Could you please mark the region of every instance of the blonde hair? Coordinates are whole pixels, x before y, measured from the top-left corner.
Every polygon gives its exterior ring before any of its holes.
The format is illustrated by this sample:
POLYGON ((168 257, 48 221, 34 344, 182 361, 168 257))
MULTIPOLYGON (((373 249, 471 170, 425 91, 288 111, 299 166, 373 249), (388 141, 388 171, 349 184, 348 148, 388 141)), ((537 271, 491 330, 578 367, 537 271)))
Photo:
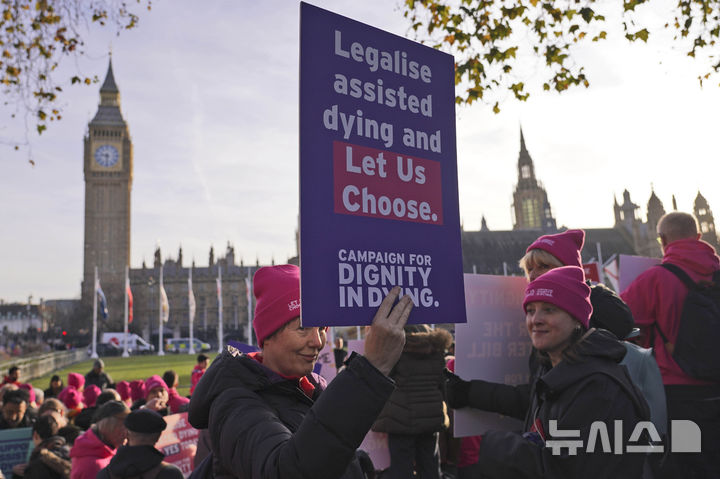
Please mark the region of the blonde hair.
POLYGON ((531 267, 542 264, 555 268, 558 267, 565 266, 559 259, 550 253, 542 249, 535 248, 527 252, 519 261, 519 265, 523 270, 527 279, 529 279, 529 275, 528 271, 531 267))

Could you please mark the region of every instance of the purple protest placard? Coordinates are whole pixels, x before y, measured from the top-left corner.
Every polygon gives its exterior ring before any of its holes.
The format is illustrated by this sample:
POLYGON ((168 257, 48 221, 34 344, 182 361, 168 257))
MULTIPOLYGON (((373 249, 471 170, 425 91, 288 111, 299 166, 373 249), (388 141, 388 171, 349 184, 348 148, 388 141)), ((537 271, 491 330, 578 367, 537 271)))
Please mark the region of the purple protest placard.
POLYGON ((660 258, 655 258, 621 254, 619 258, 619 292, 625 291, 636 278, 645 271, 650 268, 661 263, 660 258))
MULTIPOLYGON (((468 320, 466 324, 456 325, 455 373, 465 380, 477 379, 513 385, 526 384, 529 380, 528 360, 532 347, 527 331, 522 305, 527 280, 522 277, 513 277, 465 274, 466 303, 468 320)), ((489 430, 516 430, 522 425, 518 420, 494 413, 467 408, 454 411, 454 436, 459 437, 479 435, 489 430)))
POLYGON ((300 236, 302 322, 309 326, 347 326, 369 324, 382 299, 393 286, 400 285, 416 304, 410 319, 413 323, 465 322, 457 183, 454 95, 454 60, 451 56, 403 38, 301 2, 300 109, 300 236))

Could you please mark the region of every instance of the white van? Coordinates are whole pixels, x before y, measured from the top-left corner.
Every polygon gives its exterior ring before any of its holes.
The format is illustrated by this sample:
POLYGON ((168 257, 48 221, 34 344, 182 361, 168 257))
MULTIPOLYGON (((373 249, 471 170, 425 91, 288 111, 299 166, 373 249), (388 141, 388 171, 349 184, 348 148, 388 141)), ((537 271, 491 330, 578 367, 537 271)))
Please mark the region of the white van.
MULTIPOLYGON (((128 351, 131 353, 147 353, 155 351, 155 346, 150 344, 137 334, 132 333, 128 333, 127 338, 128 351)), ((124 332, 104 332, 102 336, 100 343, 105 344, 111 344, 121 350, 124 350, 124 332)))

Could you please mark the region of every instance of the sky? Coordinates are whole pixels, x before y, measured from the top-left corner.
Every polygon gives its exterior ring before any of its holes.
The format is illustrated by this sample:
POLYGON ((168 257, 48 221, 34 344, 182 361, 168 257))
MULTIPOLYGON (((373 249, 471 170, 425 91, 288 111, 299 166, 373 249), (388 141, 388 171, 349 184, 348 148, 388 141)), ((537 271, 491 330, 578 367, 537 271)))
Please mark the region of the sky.
MULTIPOLYGON (((185 264, 207 265, 210 246, 221 257, 229 241, 244 262, 281 263, 296 254, 295 237, 298 215, 298 128, 299 3, 292 0, 232 1, 155 0, 151 12, 142 12, 139 26, 118 36, 94 28, 89 32, 85 57, 64 63, 60 72, 78 71, 104 79, 110 49, 124 117, 128 124, 134 147, 132 199, 131 268, 151 261, 157 244, 165 256, 175 257, 181 245, 185 264)), ((718 78, 700 88, 697 79, 701 67, 669 42, 665 34, 647 44, 628 44, 619 33, 611 31, 608 41, 580 46, 572 54, 584 64, 592 86, 560 94, 532 89, 528 102, 519 102, 507 96, 498 115, 485 103, 456 108, 460 214, 464 230, 478 230, 483 214, 491 231, 512 229, 512 194, 517 178, 520 127, 559 226, 597 228, 613 226, 613 197, 620 199, 627 188, 644 218, 651 187, 669 211, 673 193, 680 210, 691 211, 697 191, 720 213, 718 133, 717 113, 720 102, 718 78)), ((2 142, 24 134, 24 123, 9 118, 8 108, 0 111, 0 298, 6 302, 79 297, 83 266, 83 218, 84 212, 83 137, 99 103, 99 83, 88 87, 66 87, 63 117, 39 137, 31 135, 33 167, 26 151, 14 152, 2 142)), ((401 36, 410 33, 398 1, 313 1, 317 5, 401 36)), ((666 0, 658 0, 639 15, 652 25, 662 25, 667 19, 666 0)), ((537 80, 543 66, 537 59, 523 57, 522 68, 537 80)))

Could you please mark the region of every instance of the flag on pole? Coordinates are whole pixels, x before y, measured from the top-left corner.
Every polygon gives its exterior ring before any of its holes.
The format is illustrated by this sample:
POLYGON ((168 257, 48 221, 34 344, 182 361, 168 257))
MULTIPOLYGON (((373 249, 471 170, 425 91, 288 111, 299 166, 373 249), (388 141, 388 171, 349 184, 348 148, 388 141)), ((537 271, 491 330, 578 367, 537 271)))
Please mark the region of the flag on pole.
POLYGON ((192 287, 192 278, 191 274, 188 278, 188 298, 189 318, 191 322, 194 320, 196 311, 196 304, 192 287))
POLYGON ((603 270, 607 278, 614 290, 618 293, 620 293, 619 288, 619 278, 618 263, 617 256, 613 255, 603 266, 603 270))
POLYGON ((169 304, 166 292, 163 285, 161 283, 160 287, 161 303, 161 318, 163 322, 168 322, 169 318, 169 304))
POLYGON ((128 305, 128 323, 132 323, 133 319, 133 298, 130 286, 130 282, 128 277, 126 277, 126 289, 128 305))
POLYGON ((101 287, 99 279, 97 279, 95 287, 98 298, 100 302, 100 311, 103 319, 107 319, 108 315, 108 311, 106 298, 104 293, 101 287))

